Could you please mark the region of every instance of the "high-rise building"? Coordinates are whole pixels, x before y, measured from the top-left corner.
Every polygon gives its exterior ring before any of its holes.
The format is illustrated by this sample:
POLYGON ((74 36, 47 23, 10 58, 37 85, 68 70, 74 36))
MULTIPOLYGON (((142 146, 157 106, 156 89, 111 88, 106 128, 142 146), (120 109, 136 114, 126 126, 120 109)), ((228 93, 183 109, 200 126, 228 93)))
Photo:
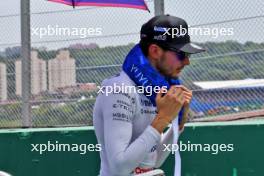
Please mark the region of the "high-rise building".
POLYGON ((49 91, 55 91, 56 89, 68 86, 74 86, 76 83, 76 72, 75 59, 71 58, 70 56, 70 52, 67 50, 61 50, 57 56, 55 57, 57 58, 48 61, 48 71, 49 79, 48 77, 49 83, 49 91))
MULTIPOLYGON (((36 51, 31 51, 31 93, 34 95, 38 94, 43 91, 47 90, 47 80, 46 63, 45 61, 39 58, 38 57, 38 52, 36 51)), ((15 63, 16 82, 16 94, 21 96, 22 92, 22 62, 21 60, 17 60, 15 63)))
POLYGON ((7 98, 7 78, 6 69, 6 65, 4 63, 0 63, 0 100, 3 101, 1 100, 6 100, 7 98))

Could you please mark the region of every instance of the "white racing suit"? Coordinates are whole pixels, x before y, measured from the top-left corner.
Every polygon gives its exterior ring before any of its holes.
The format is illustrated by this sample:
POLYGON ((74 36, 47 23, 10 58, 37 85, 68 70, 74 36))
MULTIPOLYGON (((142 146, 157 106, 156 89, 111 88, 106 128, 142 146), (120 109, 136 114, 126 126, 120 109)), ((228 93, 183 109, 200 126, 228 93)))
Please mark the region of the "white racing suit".
MULTIPOLYGON (((98 96, 94 107, 93 118, 93 122, 97 139, 101 146, 100 156, 101 160, 100 176, 130 176, 137 167, 144 168, 156 168, 160 167, 170 153, 169 150, 164 151, 165 148, 163 144, 172 144, 173 140, 173 131, 171 126, 164 135, 160 135, 156 129, 151 126, 151 124, 156 115, 156 107, 154 107, 149 99, 142 93, 132 91, 130 92, 111 93, 106 96, 106 92, 101 92, 98 96)), ((103 81, 102 85, 105 91, 107 86, 112 86, 117 85, 125 87, 131 86, 135 86, 135 83, 130 79, 126 73, 122 71, 119 75, 103 81)))

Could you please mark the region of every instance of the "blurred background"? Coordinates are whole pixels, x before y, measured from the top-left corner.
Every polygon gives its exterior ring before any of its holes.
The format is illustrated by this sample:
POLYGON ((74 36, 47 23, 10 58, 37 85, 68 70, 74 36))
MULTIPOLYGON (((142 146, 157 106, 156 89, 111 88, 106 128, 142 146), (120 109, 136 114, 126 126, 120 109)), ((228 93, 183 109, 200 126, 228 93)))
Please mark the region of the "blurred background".
MULTIPOLYGON (((21 17, 19 0, 10 0, 1 3, 0 10, 0 128, 33 127, 78 126, 92 126, 92 112, 98 88, 103 80, 119 72, 123 61, 128 52, 139 40, 139 32, 142 24, 147 21, 155 15, 155 0, 145 0, 150 12, 135 9, 100 7, 73 7, 44 0, 32 0, 30 6, 31 34, 31 40, 30 79, 29 83, 31 88, 28 102, 22 99, 22 85, 24 81, 23 77, 26 73, 22 71, 21 40, 21 17), (27 117, 23 114, 24 102, 29 104, 27 117), (23 123, 24 118, 29 118, 29 123, 23 123)), ((164 13, 184 18, 190 26, 190 33, 192 41, 206 48, 207 52, 191 56, 191 65, 185 68, 181 76, 183 83, 193 91, 194 96, 191 106, 190 121, 222 121, 242 119, 251 120, 262 120, 264 115, 264 37, 263 33, 264 25, 264 1, 260 0, 213 1, 207 0, 188 0, 182 1, 164 0, 164 13)))

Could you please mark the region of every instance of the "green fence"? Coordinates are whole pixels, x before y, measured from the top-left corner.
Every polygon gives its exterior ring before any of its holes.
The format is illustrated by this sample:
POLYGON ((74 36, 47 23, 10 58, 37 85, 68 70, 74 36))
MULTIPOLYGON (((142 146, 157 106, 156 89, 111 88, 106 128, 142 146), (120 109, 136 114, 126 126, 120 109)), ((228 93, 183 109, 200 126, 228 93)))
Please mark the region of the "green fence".
MULTIPOLYGON (((95 151, 86 151, 79 149, 79 151, 73 150, 73 146, 85 146, 89 144, 90 150, 93 150, 93 144, 96 145, 96 139, 92 127, 79 127, 75 128, 58 128, 36 129, 12 129, 0 130, 0 169, 8 172, 15 176, 95 176, 98 174, 100 163, 99 153, 95 151), (36 144, 48 144, 48 142, 52 144, 70 144, 72 151, 56 152, 53 151, 40 153, 37 149, 41 146, 36 144)), ((262 176, 264 172, 262 170, 263 166, 264 132, 264 124, 261 120, 256 122, 230 122, 214 123, 188 124, 183 135, 180 138, 181 143, 187 145, 196 144, 200 144, 203 151, 181 151, 182 161, 182 168, 183 176, 262 176), (226 144, 233 144, 233 151, 221 151, 226 147, 220 146, 226 144), (211 152, 205 147, 211 145, 211 152)), ((168 176, 172 176, 174 167, 174 157, 171 155, 162 167, 168 176)))

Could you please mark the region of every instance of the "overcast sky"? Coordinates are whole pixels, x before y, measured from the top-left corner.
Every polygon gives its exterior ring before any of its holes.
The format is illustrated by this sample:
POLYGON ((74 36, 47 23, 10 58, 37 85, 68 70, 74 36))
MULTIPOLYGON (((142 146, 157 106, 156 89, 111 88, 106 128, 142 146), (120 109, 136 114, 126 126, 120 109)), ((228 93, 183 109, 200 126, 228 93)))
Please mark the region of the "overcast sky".
MULTIPOLYGON (((139 36, 140 26, 154 15, 153 4, 153 0, 146 1, 152 13, 143 10, 119 8, 77 7, 74 9, 68 6, 51 2, 44 0, 31 0, 31 27, 35 29, 38 28, 56 27, 73 28, 101 28, 101 35, 97 36, 93 35, 88 36, 89 38, 80 38, 84 36, 45 36, 41 37, 36 35, 32 35, 32 46, 37 47, 44 46, 50 49, 62 48, 74 43, 82 43, 87 44, 92 43, 96 43, 101 46, 120 45, 127 44, 133 42, 138 42, 139 36), (56 40, 67 40, 62 42, 56 40)), ((182 1, 174 0, 165 0, 165 13, 184 18, 190 26, 204 24, 241 18, 256 17, 251 19, 246 19, 234 22, 226 22, 221 24, 207 25, 201 25, 202 28, 219 29, 224 28, 228 29, 233 28, 233 35, 217 36, 193 35, 192 40, 196 42, 236 40, 240 42, 252 41, 260 43, 264 41, 264 0, 220 0, 216 1, 210 0, 186 0, 182 1)), ((20 13, 20 0, 10 0, 1 2, 0 9, 0 51, 7 47, 11 47, 16 45, 16 43, 20 43, 20 16, 17 15, 20 13)))

